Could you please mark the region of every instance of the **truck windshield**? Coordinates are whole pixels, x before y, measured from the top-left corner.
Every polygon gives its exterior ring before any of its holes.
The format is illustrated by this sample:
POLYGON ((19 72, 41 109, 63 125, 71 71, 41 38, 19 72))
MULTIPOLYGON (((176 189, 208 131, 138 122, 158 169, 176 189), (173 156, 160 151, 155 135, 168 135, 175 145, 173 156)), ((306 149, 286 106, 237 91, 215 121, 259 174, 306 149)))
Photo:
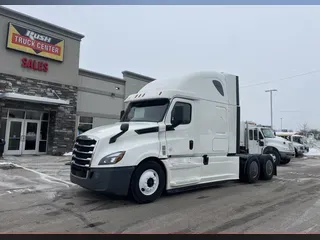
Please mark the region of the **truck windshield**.
POLYGON ((275 138, 274 132, 270 129, 266 128, 262 128, 261 130, 265 138, 275 138))
POLYGON ((293 136, 293 141, 297 143, 302 144, 304 143, 302 139, 302 137, 298 136, 293 136))
POLYGON ((161 122, 163 119, 169 105, 169 99, 157 99, 153 100, 148 100, 133 102, 130 103, 127 108, 126 111, 121 120, 121 122, 161 122))

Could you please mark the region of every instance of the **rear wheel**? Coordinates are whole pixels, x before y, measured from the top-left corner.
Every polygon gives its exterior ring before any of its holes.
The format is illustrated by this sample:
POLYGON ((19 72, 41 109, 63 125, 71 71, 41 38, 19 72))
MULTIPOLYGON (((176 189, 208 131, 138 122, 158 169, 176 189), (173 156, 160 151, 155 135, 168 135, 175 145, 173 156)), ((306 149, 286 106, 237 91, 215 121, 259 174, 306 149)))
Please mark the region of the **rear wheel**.
POLYGON ((260 176, 260 165, 258 160, 256 159, 250 160, 246 167, 246 179, 248 183, 254 183, 258 181, 260 176))
POLYGON ((161 166, 157 162, 153 161, 149 161, 139 165, 133 175, 130 188, 131 190, 132 196, 136 202, 141 203, 149 203, 154 201, 161 196, 165 186, 165 174, 161 166))
POLYGON ((265 163, 262 163, 261 170, 261 179, 266 180, 271 180, 273 176, 274 172, 274 167, 273 163, 274 164, 272 159, 268 158, 268 159, 263 162, 265 163))

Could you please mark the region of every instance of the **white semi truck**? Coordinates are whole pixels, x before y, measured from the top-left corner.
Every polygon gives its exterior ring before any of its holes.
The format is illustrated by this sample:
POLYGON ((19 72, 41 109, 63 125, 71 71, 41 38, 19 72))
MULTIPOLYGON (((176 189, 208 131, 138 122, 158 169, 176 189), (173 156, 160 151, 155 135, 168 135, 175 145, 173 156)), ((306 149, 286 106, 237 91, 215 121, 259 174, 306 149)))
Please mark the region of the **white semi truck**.
POLYGON ((275 136, 274 131, 270 127, 256 124, 256 123, 249 121, 241 122, 240 143, 241 152, 251 154, 271 154, 276 160, 276 164, 288 164, 295 155, 295 150, 293 144, 289 141, 280 137, 275 136))
POLYGON ((112 194, 125 196, 130 195, 139 203, 146 203, 154 201, 164 192, 174 192, 188 189, 228 180, 241 180, 252 184, 260 179, 269 180, 277 173, 277 165, 273 157, 268 154, 240 154, 240 118, 239 85, 238 76, 225 73, 213 72, 199 72, 181 78, 165 80, 156 80, 143 87, 138 93, 130 95, 126 100, 128 106, 120 121, 112 125, 102 126, 88 131, 77 137, 72 156, 70 177, 72 182, 86 189, 112 194))

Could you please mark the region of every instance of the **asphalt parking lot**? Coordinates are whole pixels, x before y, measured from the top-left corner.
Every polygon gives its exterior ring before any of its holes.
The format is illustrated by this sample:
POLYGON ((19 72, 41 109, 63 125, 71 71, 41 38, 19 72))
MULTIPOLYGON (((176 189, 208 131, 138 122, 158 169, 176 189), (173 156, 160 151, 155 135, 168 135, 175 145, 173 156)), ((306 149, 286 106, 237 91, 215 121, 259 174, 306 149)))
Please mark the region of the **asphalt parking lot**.
POLYGON ((268 182, 259 182, 251 185, 232 182, 205 189, 165 196, 153 203, 145 205, 138 205, 126 199, 112 198, 85 190, 70 183, 68 179, 68 166, 64 164, 65 159, 59 160, 48 159, 44 162, 29 159, 15 160, 23 168, 11 167, 0 167, 0 232, 88 232, 131 233, 149 232, 156 233, 178 233, 259 232, 320 232, 320 203, 319 199, 320 185, 320 157, 314 157, 293 159, 288 165, 278 167, 278 176, 268 182))

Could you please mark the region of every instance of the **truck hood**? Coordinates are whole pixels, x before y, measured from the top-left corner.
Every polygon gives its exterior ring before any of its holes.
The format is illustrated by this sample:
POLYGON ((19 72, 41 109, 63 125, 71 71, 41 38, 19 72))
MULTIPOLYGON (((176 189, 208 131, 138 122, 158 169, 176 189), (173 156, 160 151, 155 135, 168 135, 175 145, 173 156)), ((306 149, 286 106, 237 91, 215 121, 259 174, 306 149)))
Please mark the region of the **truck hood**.
POLYGON ((285 140, 281 138, 282 139, 280 139, 276 137, 274 138, 265 138, 266 143, 269 144, 275 143, 276 144, 283 143, 285 140))
MULTIPOLYGON (((90 137, 91 137, 97 140, 104 138, 109 138, 121 132, 120 127, 123 122, 118 122, 114 124, 102 126, 89 130, 82 134, 80 136, 84 135, 90 137)), ((157 123, 143 122, 129 122, 129 128, 127 132, 125 133, 128 133, 138 129, 142 129, 152 127, 157 127, 158 125, 157 123)))
POLYGON ((290 142, 285 139, 281 137, 275 136, 277 137, 271 138, 267 138, 265 139, 269 142, 278 142, 276 143, 282 142, 280 143, 286 142, 290 142))
POLYGON ((280 146, 290 151, 294 151, 293 144, 289 141, 281 137, 276 136, 275 138, 266 138, 267 144, 268 145, 280 146), (285 142, 287 144, 282 144, 285 142))

